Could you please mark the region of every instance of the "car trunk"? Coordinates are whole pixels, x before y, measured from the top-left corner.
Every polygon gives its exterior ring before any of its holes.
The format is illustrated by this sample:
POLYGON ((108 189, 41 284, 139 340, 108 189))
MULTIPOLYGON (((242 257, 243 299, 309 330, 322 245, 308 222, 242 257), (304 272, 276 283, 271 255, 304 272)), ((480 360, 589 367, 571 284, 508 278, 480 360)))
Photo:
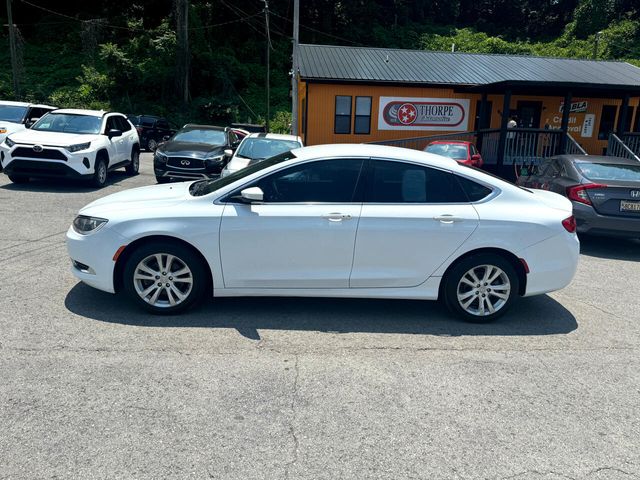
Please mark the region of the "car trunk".
POLYGON ((588 197, 592 203, 595 211, 602 215, 608 215, 640 218, 640 182, 625 182, 607 181, 607 185, 603 185, 602 188, 590 188, 586 190, 588 197))

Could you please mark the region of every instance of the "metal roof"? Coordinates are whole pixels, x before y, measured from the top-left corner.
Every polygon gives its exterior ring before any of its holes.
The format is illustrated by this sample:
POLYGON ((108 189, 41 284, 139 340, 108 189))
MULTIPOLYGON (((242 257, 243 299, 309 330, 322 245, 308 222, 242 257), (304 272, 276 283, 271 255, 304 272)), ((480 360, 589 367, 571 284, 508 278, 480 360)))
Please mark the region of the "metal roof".
POLYGON ((640 68, 624 62, 510 55, 437 52, 429 51, 300 44, 299 48, 298 63, 301 78, 311 80, 429 84, 460 86, 486 86, 500 84, 555 86, 560 85, 593 88, 640 89, 640 68))

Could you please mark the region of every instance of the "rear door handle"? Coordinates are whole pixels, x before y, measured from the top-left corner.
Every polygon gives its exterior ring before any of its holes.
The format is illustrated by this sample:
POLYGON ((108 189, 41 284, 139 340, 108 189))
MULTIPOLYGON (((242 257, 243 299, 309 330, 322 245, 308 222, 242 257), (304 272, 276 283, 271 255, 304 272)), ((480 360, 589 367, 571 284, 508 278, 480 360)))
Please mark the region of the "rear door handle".
POLYGON ((322 214, 322 218, 326 219, 332 222, 339 222, 344 220, 348 220, 352 218, 351 215, 334 212, 335 213, 331 213, 323 215, 322 214))
POLYGON ((463 218, 454 216, 449 214, 445 214, 443 215, 436 216, 435 215, 434 220, 440 221, 442 223, 451 224, 449 223, 459 222, 463 221, 463 218))

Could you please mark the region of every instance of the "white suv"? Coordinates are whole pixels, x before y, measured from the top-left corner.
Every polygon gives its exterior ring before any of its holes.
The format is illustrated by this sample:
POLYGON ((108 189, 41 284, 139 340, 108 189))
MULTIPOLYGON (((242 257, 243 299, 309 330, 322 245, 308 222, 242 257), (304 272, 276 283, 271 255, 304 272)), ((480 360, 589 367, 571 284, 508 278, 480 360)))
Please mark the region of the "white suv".
POLYGON ((6 136, 15 132, 27 129, 48 112, 56 109, 56 107, 45 105, 41 105, 24 102, 0 101, 0 144, 4 141, 6 136))
POLYGON ((105 186, 108 171, 123 167, 132 175, 137 174, 139 169, 139 140, 137 131, 123 114, 100 111, 67 109, 60 109, 46 114, 29 129, 9 135, 0 146, 0 159, 4 171, 14 183, 25 183, 32 177, 57 178, 76 178, 89 180, 97 187, 105 186))

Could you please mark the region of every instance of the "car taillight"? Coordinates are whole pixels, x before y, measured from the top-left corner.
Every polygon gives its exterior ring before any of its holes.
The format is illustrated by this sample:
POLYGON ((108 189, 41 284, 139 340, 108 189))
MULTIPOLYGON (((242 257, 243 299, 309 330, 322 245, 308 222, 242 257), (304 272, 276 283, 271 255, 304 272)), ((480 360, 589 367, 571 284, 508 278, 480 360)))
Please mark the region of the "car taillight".
POLYGON ((592 189, 599 189, 606 188, 606 185, 596 184, 586 184, 582 185, 577 185, 566 188, 566 192, 569 199, 578 202, 588 205, 593 205, 587 193, 587 190, 592 189))
POLYGON ((563 227, 568 231, 566 232, 572 233, 576 232, 576 228, 577 228, 575 217, 573 215, 563 220, 562 223, 563 227))

